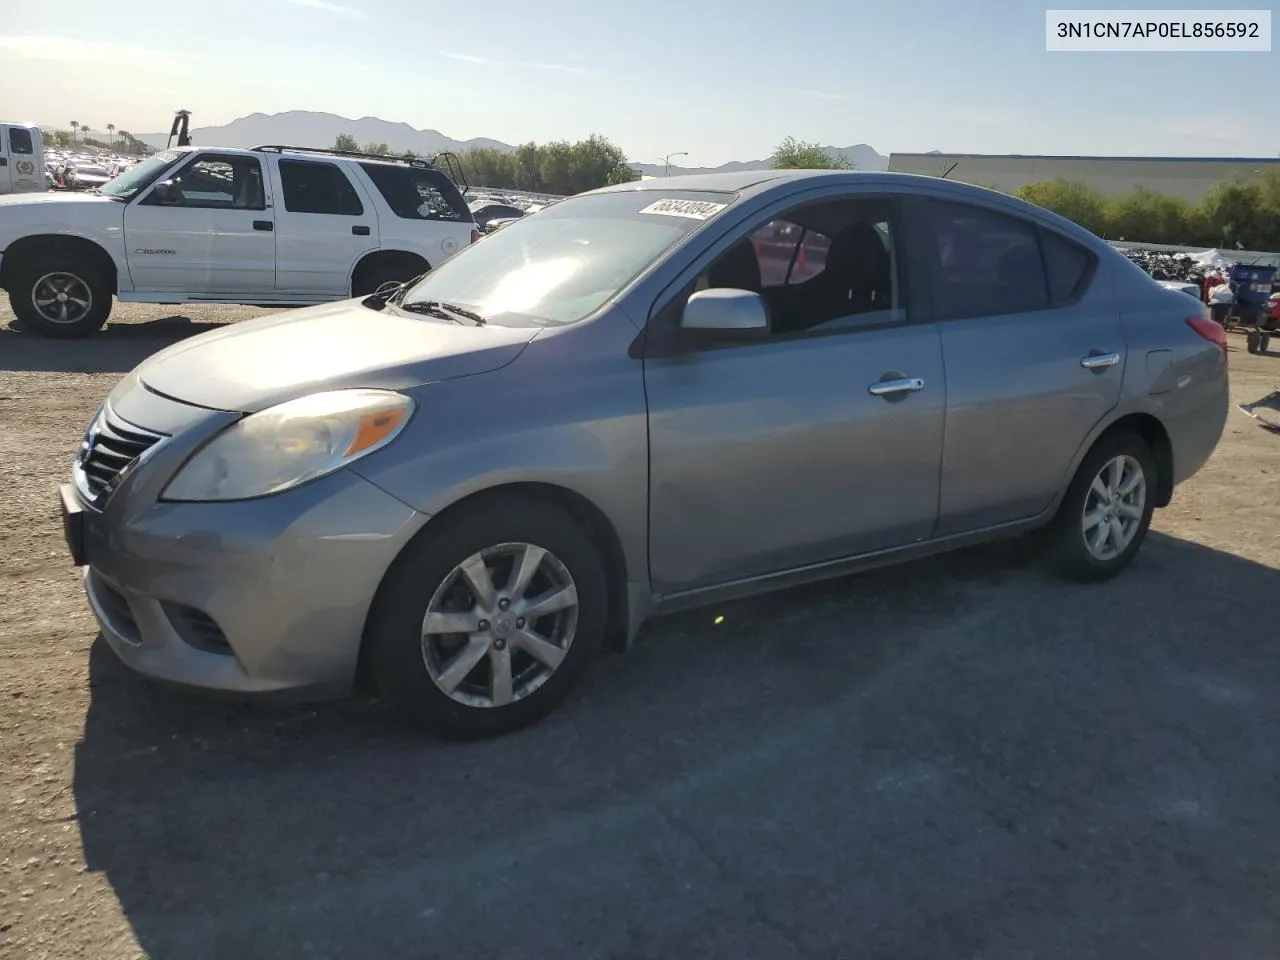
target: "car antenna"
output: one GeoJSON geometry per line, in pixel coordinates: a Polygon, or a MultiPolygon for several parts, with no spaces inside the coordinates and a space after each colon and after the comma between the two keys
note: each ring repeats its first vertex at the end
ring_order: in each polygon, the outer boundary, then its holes
{"type": "Polygon", "coordinates": [[[941,176],[941,179],[947,179],[952,171],[953,171],[958,164],[958,161],[953,161],[949,167],[945,171],[941,176]]]}

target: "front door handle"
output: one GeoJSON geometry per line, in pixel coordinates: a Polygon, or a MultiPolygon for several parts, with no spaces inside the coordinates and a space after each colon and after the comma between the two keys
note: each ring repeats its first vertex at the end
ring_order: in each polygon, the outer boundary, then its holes
{"type": "Polygon", "coordinates": [[[370,236],[370,227],[363,225],[354,225],[351,229],[352,235],[363,236],[370,236]]]}
{"type": "Polygon", "coordinates": [[[924,386],[924,380],[919,378],[900,378],[902,379],[884,380],[871,384],[868,389],[871,394],[877,396],[886,396],[922,390],[924,386]]]}
{"type": "Polygon", "coordinates": [[[1121,359],[1119,353],[1097,353],[1084,357],[1081,361],[1081,366],[1087,369],[1099,369],[1111,367],[1119,363],[1121,359]]]}
{"type": "Polygon", "coordinates": [[[253,230],[270,232],[273,231],[273,221],[269,220],[257,220],[253,221],[253,230]]]}

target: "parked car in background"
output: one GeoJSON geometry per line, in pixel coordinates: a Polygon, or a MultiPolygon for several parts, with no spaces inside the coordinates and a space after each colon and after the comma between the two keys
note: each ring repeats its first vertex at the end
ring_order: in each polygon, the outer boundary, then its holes
{"type": "Polygon", "coordinates": [[[1107,244],[1065,219],[1005,195],[935,178],[883,173],[753,171],[629,183],[566,199],[502,230],[396,292],[249,321],[186,340],[155,355],[118,383],[88,427],[62,501],[68,542],[107,642],[135,670],[176,683],[248,694],[343,694],[364,663],[398,711],[431,731],[458,736],[492,735],[534,721],[564,698],[605,640],[630,641],[646,617],[1036,530],[1055,569],[1075,581],[1107,581],[1131,563],[1154,514],[1215,450],[1228,411],[1226,335],[1201,303],[1159,284],[1107,244]],[[762,271],[760,238],[792,265],[807,242],[825,251],[818,271],[762,271]]]}
{"type": "Polygon", "coordinates": [[[526,215],[526,211],[509,203],[504,203],[489,201],[476,201],[469,205],[472,213],[480,230],[486,233],[501,226],[522,218],[526,215]]]}
{"type": "Polygon", "coordinates": [[[64,185],[71,190],[93,190],[103,186],[112,179],[112,174],[105,165],[95,163],[73,162],[66,167],[63,174],[64,185]]]}
{"type": "Polygon", "coordinates": [[[474,220],[454,182],[424,160],[339,155],[297,148],[262,147],[251,150],[186,147],[159,152],[90,193],[0,197],[0,286],[7,290],[14,313],[29,332],[50,337],[81,337],[99,330],[109,315],[113,295],[124,302],[301,305],[344,299],[422,275],[480,237],[474,220]]]}

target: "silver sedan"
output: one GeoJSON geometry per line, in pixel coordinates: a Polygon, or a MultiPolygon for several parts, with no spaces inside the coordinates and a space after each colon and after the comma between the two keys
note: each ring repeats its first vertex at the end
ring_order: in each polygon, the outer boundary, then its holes
{"type": "Polygon", "coordinates": [[[1066,577],[1094,582],[1115,576],[1135,557],[1153,515],[1214,451],[1228,411],[1226,340],[1201,303],[1162,287],[1111,247],[1068,221],[1004,195],[937,179],[878,173],[756,171],[625,184],[568,199],[509,226],[415,281],[365,298],[270,316],[192,338],[151,357],[115,387],[88,428],[62,502],[68,542],[106,639],[126,664],[163,681],[248,694],[343,695],[365,668],[404,716],[444,736],[490,736],[536,720],[564,698],[602,644],[628,645],[648,616],[1040,529],[1048,557],[1066,577]]]}

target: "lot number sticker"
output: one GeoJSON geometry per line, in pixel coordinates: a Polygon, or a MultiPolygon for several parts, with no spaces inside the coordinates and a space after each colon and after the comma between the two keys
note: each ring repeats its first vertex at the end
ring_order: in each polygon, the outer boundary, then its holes
{"type": "Polygon", "coordinates": [[[707,220],[725,208],[727,204],[710,202],[669,199],[662,199],[640,210],[639,213],[645,214],[681,217],[698,220],[707,220]]]}

